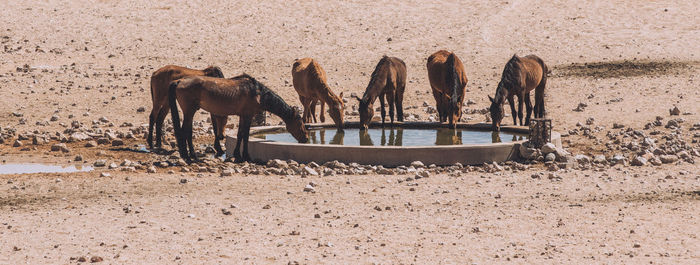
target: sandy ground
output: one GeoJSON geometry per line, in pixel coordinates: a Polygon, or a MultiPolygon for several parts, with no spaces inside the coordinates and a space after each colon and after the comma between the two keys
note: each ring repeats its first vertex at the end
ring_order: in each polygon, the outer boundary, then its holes
{"type": "MultiPolygon", "coordinates": [[[[700,24],[695,1],[546,1],[404,1],[399,5],[390,1],[207,1],[201,4],[190,1],[11,1],[0,1],[0,90],[0,129],[14,128],[19,133],[60,133],[74,121],[120,132],[147,123],[150,106],[149,75],[163,65],[174,64],[198,68],[217,64],[228,77],[245,72],[258,78],[293,105],[300,105],[291,83],[291,65],[295,58],[315,57],[325,69],[333,90],[361,94],[377,61],[383,54],[399,57],[407,63],[409,79],[404,105],[406,112],[427,120],[423,101],[433,104],[425,68],[426,57],[440,49],[453,50],[465,64],[469,81],[467,99],[476,102],[467,108],[486,109],[506,61],[514,54],[538,54],[552,69],[547,89],[547,112],[558,131],[566,132],[593,117],[595,126],[610,129],[614,122],[639,129],[659,115],[669,120],[669,107],[678,106],[687,125],[699,123],[700,24]],[[582,112],[573,111],[581,102],[588,105],[582,112]]],[[[556,173],[562,180],[530,177],[544,168],[535,166],[525,172],[440,174],[410,183],[397,181],[408,176],[350,175],[303,179],[299,176],[228,176],[205,173],[156,173],[110,171],[111,177],[98,177],[98,173],[62,174],[0,175],[0,263],[76,263],[79,257],[101,256],[106,263],[311,263],[485,263],[513,261],[523,263],[697,263],[700,259],[699,166],[682,163],[657,167],[609,167],[598,170],[569,170],[556,173]],[[310,180],[319,184],[316,194],[301,191],[310,180]],[[222,214],[222,207],[231,210],[231,215],[222,214]]],[[[163,159],[153,155],[99,148],[82,148],[82,143],[70,144],[70,154],[49,153],[50,144],[33,146],[21,152],[8,138],[0,147],[2,161],[67,163],[80,153],[90,163],[96,159],[151,161],[163,159]]],[[[564,138],[565,146],[575,153],[610,155],[601,141],[578,135],[564,138]]],[[[467,115],[471,122],[485,121],[483,114],[467,115]]],[[[143,144],[142,134],[127,144],[143,144]]],[[[195,141],[210,143],[211,138],[201,137],[195,141]]],[[[197,114],[200,121],[209,115],[197,114]]]]}

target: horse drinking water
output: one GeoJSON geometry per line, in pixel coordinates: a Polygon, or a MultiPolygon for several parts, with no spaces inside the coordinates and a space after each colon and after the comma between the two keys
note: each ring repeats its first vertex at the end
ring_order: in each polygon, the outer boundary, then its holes
{"type": "Polygon", "coordinates": [[[530,55],[523,57],[519,57],[515,54],[506,64],[499,83],[494,97],[488,96],[492,104],[489,109],[491,114],[493,131],[499,131],[504,114],[503,106],[506,99],[508,100],[513,117],[514,125],[518,125],[518,119],[521,125],[529,125],[532,110],[532,105],[530,97],[530,91],[535,90],[535,107],[534,105],[535,118],[543,118],[545,114],[545,110],[544,99],[548,68],[541,58],[535,55],[530,55]],[[523,101],[525,102],[527,114],[525,122],[523,124],[523,101]],[[518,96],[518,110],[516,111],[513,96],[518,96]]]}
{"type": "Polygon", "coordinates": [[[189,162],[191,158],[196,159],[192,138],[192,129],[193,117],[197,110],[201,108],[217,116],[239,115],[240,119],[234,156],[236,162],[251,161],[248,151],[249,134],[253,115],[263,110],[268,111],[280,117],[285,123],[287,129],[299,143],[304,143],[308,141],[308,134],[301,116],[299,112],[295,110],[273,91],[247,74],[243,74],[230,79],[194,76],[181,79],[171,82],[169,89],[169,102],[179,151],[182,158],[189,162]],[[183,121],[181,126],[177,108],[178,102],[183,112],[183,121]],[[243,152],[240,154],[241,142],[243,142],[243,152]],[[189,155],[187,150],[189,145],[189,155]]]}
{"type": "Polygon", "coordinates": [[[341,92],[337,97],[328,86],[326,80],[326,73],[314,59],[310,58],[303,58],[295,61],[292,68],[293,85],[298,94],[304,109],[303,114],[304,121],[308,123],[316,121],[315,112],[315,108],[316,102],[321,101],[321,109],[320,118],[321,122],[325,122],[324,105],[328,104],[330,116],[334,121],[338,130],[343,130],[344,116],[343,110],[344,106],[342,99],[343,93],[341,92]]]}
{"type": "Polygon", "coordinates": [[[428,57],[427,65],[428,75],[433,94],[435,99],[440,122],[444,122],[448,120],[451,128],[456,128],[456,123],[461,119],[462,109],[467,82],[468,82],[462,62],[455,54],[444,50],[441,50],[428,57]]]}
{"type": "Polygon", "coordinates": [[[394,121],[394,109],[396,106],[397,114],[397,120],[403,123],[403,113],[402,104],[407,75],[405,63],[399,58],[383,56],[378,63],[373,72],[369,83],[362,98],[355,96],[359,103],[360,122],[361,128],[366,130],[374,115],[374,110],[373,105],[378,96],[380,100],[381,108],[382,126],[384,126],[386,111],[385,113],[384,101],[386,97],[389,107],[389,114],[392,125],[394,121]]]}

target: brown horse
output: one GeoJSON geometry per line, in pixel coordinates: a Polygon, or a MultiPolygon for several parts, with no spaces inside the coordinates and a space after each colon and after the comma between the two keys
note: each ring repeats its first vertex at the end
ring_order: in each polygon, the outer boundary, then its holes
{"type": "Polygon", "coordinates": [[[217,78],[198,76],[192,76],[177,80],[171,83],[169,89],[169,100],[176,137],[181,157],[189,161],[196,158],[192,141],[192,127],[193,117],[196,111],[201,108],[217,116],[239,115],[240,119],[237,138],[237,144],[234,151],[235,162],[250,161],[248,150],[249,133],[253,116],[263,110],[268,111],[280,117],[285,122],[287,130],[300,142],[304,143],[308,141],[308,133],[299,112],[295,110],[273,91],[247,74],[244,74],[230,79],[217,78]],[[178,102],[183,112],[183,122],[181,127],[177,106],[178,102]],[[240,154],[241,141],[243,141],[243,153],[240,154]],[[187,150],[188,144],[190,152],[188,156],[187,150]]]}
{"type": "MultiPolygon", "coordinates": [[[[155,123],[156,131],[156,142],[155,147],[159,149],[162,145],[162,128],[164,120],[170,110],[168,106],[168,87],[171,82],[178,79],[189,76],[207,76],[225,78],[219,67],[212,66],[208,67],[203,70],[198,70],[172,65],[168,65],[159,69],[152,74],[151,81],[151,91],[153,106],[149,120],[149,125],[147,141],[150,149],[153,149],[153,128],[155,123]]],[[[216,139],[223,138],[223,129],[227,122],[226,117],[219,117],[212,115],[212,121],[216,139]]],[[[218,148],[217,155],[223,154],[218,148]]]]}
{"type": "Polygon", "coordinates": [[[506,64],[494,97],[489,96],[489,99],[492,103],[489,109],[492,119],[492,131],[499,131],[504,114],[503,106],[506,98],[510,105],[515,126],[519,120],[521,125],[529,125],[530,119],[532,112],[532,105],[530,97],[530,91],[535,90],[535,107],[534,105],[535,118],[543,118],[545,114],[544,95],[548,69],[542,59],[535,55],[530,55],[523,57],[519,57],[515,54],[506,64]],[[527,116],[524,124],[523,122],[523,100],[526,105],[527,116]],[[516,111],[513,96],[518,96],[518,110],[516,111]]]}
{"type": "Polygon", "coordinates": [[[407,75],[405,63],[399,58],[383,56],[376,66],[369,83],[362,98],[355,96],[359,103],[360,121],[362,128],[366,130],[374,115],[374,111],[373,104],[378,96],[380,100],[381,108],[382,126],[384,126],[386,114],[384,104],[385,96],[389,106],[389,114],[392,125],[394,121],[394,107],[396,107],[397,113],[397,120],[403,122],[403,113],[402,104],[407,75]]]}
{"type": "Polygon", "coordinates": [[[451,127],[456,129],[456,122],[460,120],[462,114],[461,109],[462,109],[467,82],[468,82],[462,62],[455,54],[441,49],[428,57],[427,66],[429,80],[436,103],[440,121],[444,122],[448,120],[451,127]]]}
{"type": "Polygon", "coordinates": [[[320,118],[321,122],[325,122],[324,105],[328,104],[330,117],[334,120],[338,130],[343,130],[344,108],[344,104],[342,100],[342,91],[337,97],[329,88],[326,81],[326,73],[314,59],[310,58],[303,58],[295,61],[293,65],[292,74],[294,87],[304,108],[303,115],[304,121],[308,123],[312,122],[312,116],[314,122],[316,122],[315,111],[315,106],[317,101],[321,100],[321,109],[320,118]]]}

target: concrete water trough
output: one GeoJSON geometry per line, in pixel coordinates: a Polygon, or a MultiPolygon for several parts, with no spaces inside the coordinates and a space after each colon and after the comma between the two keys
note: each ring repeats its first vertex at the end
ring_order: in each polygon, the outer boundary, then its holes
{"type": "MultiPolygon", "coordinates": [[[[310,134],[310,143],[301,144],[294,141],[277,141],[262,139],[268,135],[284,132],[284,126],[267,126],[251,128],[251,136],[249,142],[249,153],[253,160],[267,161],[272,159],[293,160],[303,163],[315,162],[320,164],[335,160],[346,163],[355,162],[361,164],[382,165],[391,167],[409,164],[414,161],[420,161],[425,164],[448,165],[459,163],[466,165],[473,165],[518,159],[520,145],[525,142],[528,131],[528,127],[518,126],[503,126],[500,134],[492,134],[489,129],[491,125],[483,123],[472,124],[462,123],[457,124],[460,138],[456,144],[444,143],[438,130],[449,131],[456,135],[455,131],[446,130],[448,125],[434,122],[407,122],[395,124],[393,127],[386,124],[380,136],[376,134],[370,138],[369,145],[361,139],[357,142],[339,140],[335,139],[338,135],[333,124],[312,124],[306,126],[311,130],[325,129],[318,134],[310,134]],[[424,145],[415,145],[408,139],[404,137],[402,143],[394,144],[397,139],[396,132],[411,129],[434,130],[432,134],[438,134],[423,142],[431,142],[424,145]],[[470,135],[474,130],[490,136],[488,143],[472,144],[471,136],[462,136],[462,132],[470,135]],[[465,139],[463,144],[461,138],[465,139]]],[[[236,144],[235,130],[231,130],[226,140],[226,155],[231,158],[236,144]]],[[[560,133],[552,132],[552,141],[556,146],[561,147],[560,133]]],[[[345,124],[346,131],[359,128],[359,122],[349,122],[345,124]]],[[[369,129],[380,128],[380,124],[374,122],[369,129]]]]}

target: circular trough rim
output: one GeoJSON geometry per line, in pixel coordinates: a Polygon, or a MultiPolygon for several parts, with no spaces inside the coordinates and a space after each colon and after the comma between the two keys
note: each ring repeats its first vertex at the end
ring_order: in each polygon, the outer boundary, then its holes
{"type": "MultiPolygon", "coordinates": [[[[414,149],[437,148],[461,148],[491,146],[507,145],[522,144],[528,140],[523,140],[497,143],[475,144],[445,145],[398,146],[366,146],[342,145],[300,143],[282,142],[251,137],[250,136],[249,141],[268,145],[297,145],[322,147],[343,148],[374,149],[414,149]]],[[[437,122],[396,122],[392,125],[387,122],[383,127],[388,129],[400,127],[402,128],[417,129],[449,128],[449,124],[437,122]]],[[[468,129],[478,131],[491,131],[491,123],[457,123],[456,127],[460,129],[468,129]]],[[[250,132],[251,136],[258,134],[283,130],[287,131],[285,125],[274,125],[272,126],[265,126],[251,127],[250,132]]],[[[528,127],[522,126],[501,126],[501,131],[527,135],[529,131],[528,127]]],[[[332,128],[337,126],[333,123],[313,123],[305,125],[307,129],[332,128]]],[[[360,128],[360,122],[344,122],[344,128],[360,128]]],[[[381,122],[371,122],[369,128],[382,128],[381,122]]],[[[236,139],[235,135],[229,135],[230,138],[236,139]]]]}

